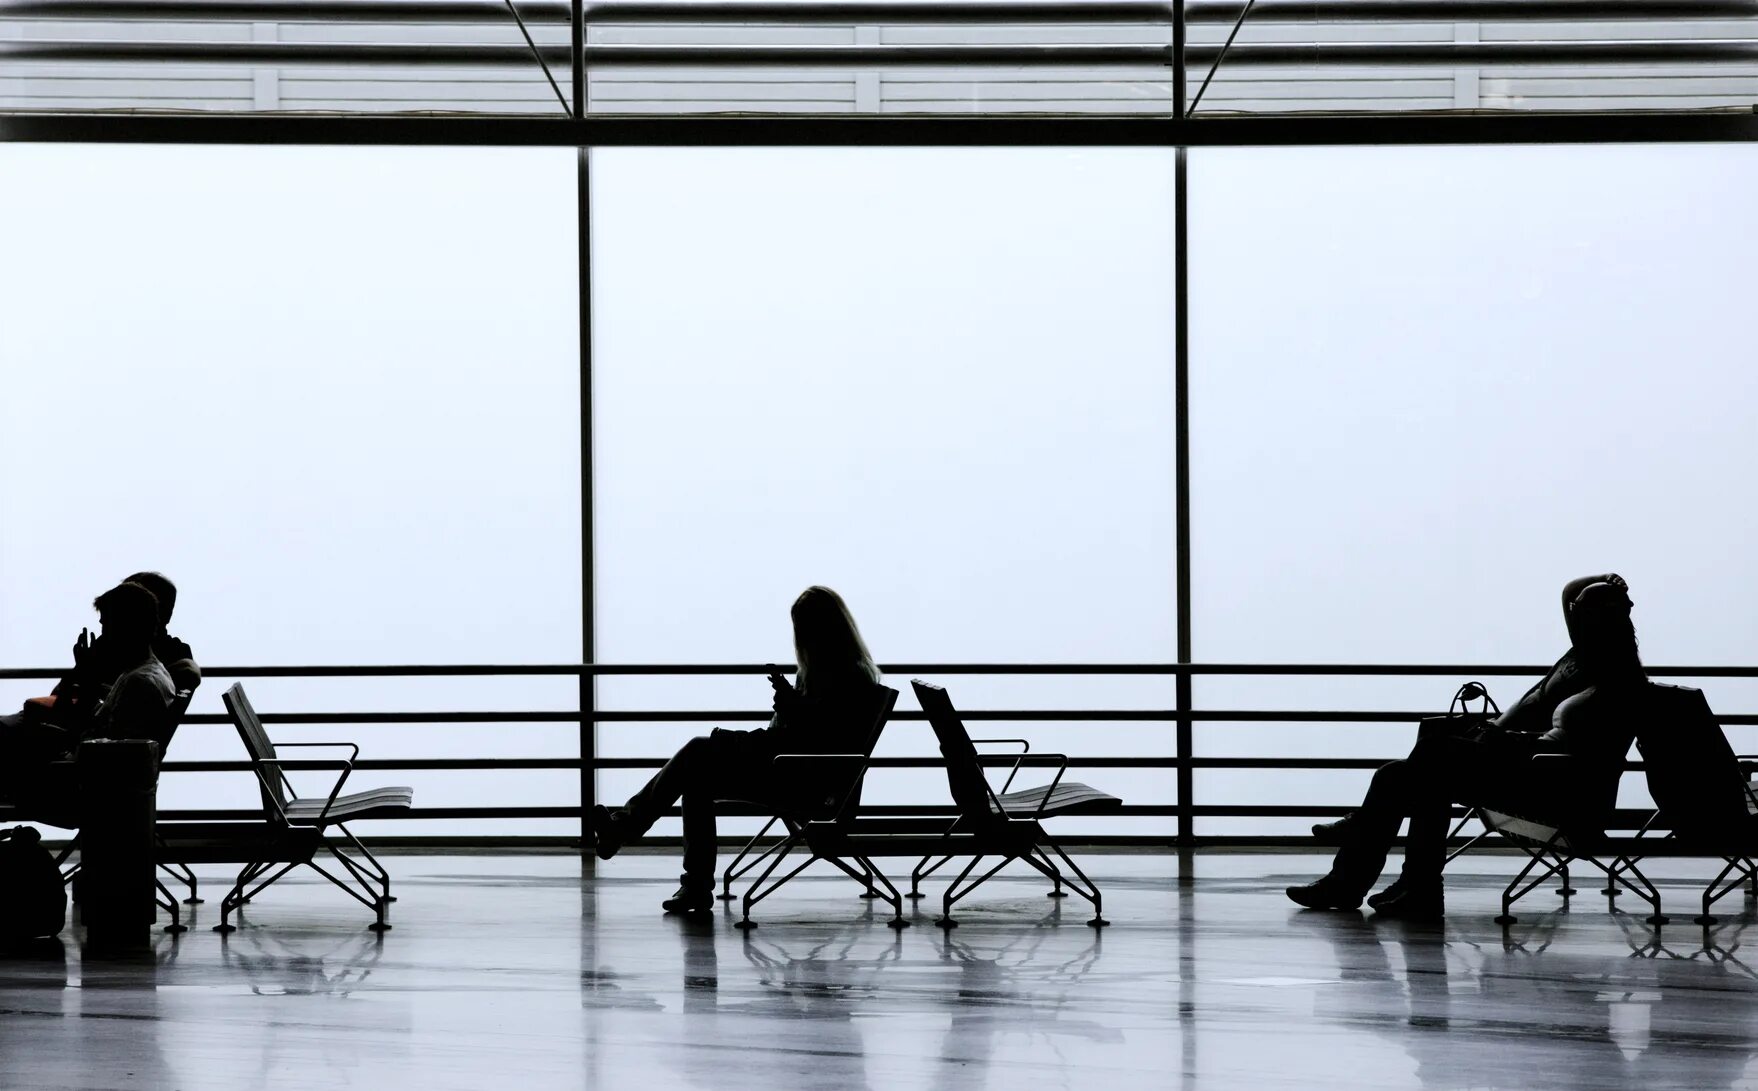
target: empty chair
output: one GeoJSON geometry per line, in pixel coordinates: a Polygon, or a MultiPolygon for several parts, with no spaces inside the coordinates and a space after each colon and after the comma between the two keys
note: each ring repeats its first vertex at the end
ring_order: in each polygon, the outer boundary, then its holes
{"type": "Polygon", "coordinates": [[[264,808],[264,822],[160,824],[160,838],[166,857],[182,862],[241,861],[246,864],[221,904],[221,920],[215,931],[232,932],[231,914],[297,866],[307,865],[375,913],[374,930],[388,930],[387,913],[392,898],[390,875],[345,824],[355,820],[406,816],[413,805],[411,787],[389,787],[343,794],[360,748],[352,742],[280,743],[280,749],[347,749],[348,758],[284,759],[269,738],[241,684],[233,684],[222,698],[249,756],[258,781],[264,808]],[[286,773],[304,770],[334,770],[339,775],[324,796],[299,797],[286,773]],[[323,867],[315,857],[325,851],[345,870],[346,878],[323,867]],[[348,851],[331,834],[337,832],[348,851]]]}

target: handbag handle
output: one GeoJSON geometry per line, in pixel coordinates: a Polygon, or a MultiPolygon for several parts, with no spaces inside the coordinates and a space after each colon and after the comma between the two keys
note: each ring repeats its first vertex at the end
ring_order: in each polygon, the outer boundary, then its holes
{"type": "Polygon", "coordinates": [[[1486,717],[1501,714],[1501,710],[1482,683],[1477,681],[1470,681],[1459,687],[1449,705],[1448,715],[1474,715],[1486,717]],[[1482,709],[1474,713],[1469,707],[1469,703],[1480,699],[1483,703],[1482,709]]]}

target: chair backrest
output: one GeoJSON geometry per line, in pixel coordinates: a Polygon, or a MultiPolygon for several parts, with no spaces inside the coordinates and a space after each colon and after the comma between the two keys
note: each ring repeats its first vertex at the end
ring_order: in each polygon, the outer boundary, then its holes
{"type": "MultiPolygon", "coordinates": [[[[871,723],[864,737],[864,743],[860,752],[870,760],[899,696],[898,690],[880,684],[875,687],[874,701],[871,707],[871,723]]],[[[838,819],[852,820],[859,806],[864,782],[864,766],[835,809],[838,819]]]]}
{"type": "Polygon", "coordinates": [[[911,682],[919,702],[935,733],[946,768],[949,788],[963,820],[989,823],[997,818],[991,808],[991,795],[975,746],[944,688],[918,679],[911,682]]]}
{"type": "MultiPolygon", "coordinates": [[[[234,683],[221,696],[252,763],[277,757],[275,749],[245,692],[241,683],[234,683]]],[[[259,783],[266,813],[272,818],[280,816],[287,802],[279,771],[272,768],[267,770],[259,770],[259,783]]]]}
{"type": "Polygon", "coordinates": [[[178,729],[188,712],[193,696],[193,689],[186,688],[178,691],[167,711],[162,730],[153,737],[153,741],[158,745],[159,760],[163,761],[168,748],[178,729]]]}
{"type": "Polygon", "coordinates": [[[1650,707],[1636,740],[1645,764],[1648,787],[1666,825],[1683,836],[1724,838],[1736,835],[1748,825],[1748,787],[1738,761],[1702,692],[1694,688],[1654,683],[1649,686],[1650,707]]]}

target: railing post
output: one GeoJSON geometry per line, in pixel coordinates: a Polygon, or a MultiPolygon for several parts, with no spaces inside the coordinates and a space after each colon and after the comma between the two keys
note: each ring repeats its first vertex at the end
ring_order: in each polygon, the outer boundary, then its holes
{"type": "Polygon", "coordinates": [[[1172,29],[1172,63],[1173,73],[1174,119],[1183,120],[1186,115],[1186,99],[1187,67],[1185,53],[1187,27],[1185,0],[1170,0],[1173,6],[1172,29]]]}
{"type": "MultiPolygon", "coordinates": [[[[579,339],[582,596],[582,667],[579,679],[579,724],[581,849],[584,858],[592,859],[591,811],[596,801],[596,676],[589,668],[595,661],[595,557],[593,423],[593,381],[590,170],[589,149],[583,145],[577,148],[577,256],[579,339]]],[[[570,0],[571,36],[572,112],[576,122],[585,118],[588,96],[584,52],[586,33],[584,0],[570,0]]]]}
{"type": "MultiPolygon", "coordinates": [[[[1193,754],[1192,679],[1188,666],[1192,660],[1190,449],[1189,426],[1188,189],[1187,149],[1179,146],[1175,151],[1175,235],[1174,244],[1175,367],[1174,386],[1175,412],[1175,549],[1178,673],[1176,677],[1176,755],[1180,763],[1177,771],[1178,845],[1182,851],[1191,848],[1195,832],[1192,811],[1194,777],[1190,762],[1193,754]]],[[[1182,65],[1179,63],[1178,108],[1183,109],[1182,65]]],[[[1174,0],[1180,5],[1177,25],[1182,42],[1182,0],[1174,0]]]]}

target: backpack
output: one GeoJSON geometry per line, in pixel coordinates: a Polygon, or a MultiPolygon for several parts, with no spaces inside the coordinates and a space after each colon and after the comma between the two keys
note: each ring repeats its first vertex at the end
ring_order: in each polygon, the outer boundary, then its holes
{"type": "Polygon", "coordinates": [[[1740,839],[1750,822],[1748,786],[1738,761],[1700,689],[1655,683],[1649,684],[1650,706],[1636,741],[1645,764],[1648,789],[1660,813],[1661,822],[1682,837],[1723,841],[1740,839]]]}
{"type": "Polygon", "coordinates": [[[60,872],[48,850],[41,845],[39,833],[31,827],[17,827],[0,832],[0,889],[6,892],[0,900],[0,944],[14,944],[58,935],[66,924],[67,900],[60,872]]]}

